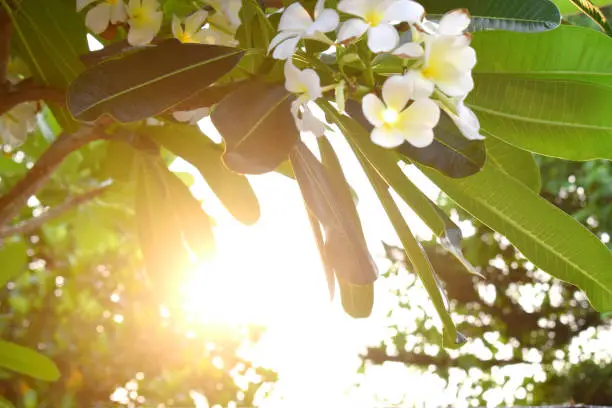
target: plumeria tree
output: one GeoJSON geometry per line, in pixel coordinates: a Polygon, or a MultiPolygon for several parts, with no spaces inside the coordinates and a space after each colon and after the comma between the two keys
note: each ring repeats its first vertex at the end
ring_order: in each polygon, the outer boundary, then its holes
{"type": "MultiPolygon", "coordinates": [[[[442,323],[444,346],[454,348],[466,341],[454,326],[442,283],[392,197],[391,189],[431,228],[441,246],[473,272],[461,253],[461,232],[446,213],[420,191],[404,173],[399,163],[413,164],[468,213],[508,239],[532,264],[584,290],[594,308],[602,312],[612,311],[612,256],[604,244],[581,224],[539,196],[540,176],[532,153],[580,161],[611,158],[612,40],[596,30],[561,24],[560,8],[569,4],[547,0],[420,0],[217,1],[209,0],[76,0],[0,0],[0,131],[7,155],[16,155],[33,132],[41,132],[50,142],[48,149],[33,155],[29,170],[0,196],[0,228],[14,228],[3,238],[5,247],[24,230],[12,225],[30,196],[44,194],[49,177],[72,153],[93,143],[111,170],[97,175],[107,200],[131,198],[150,290],[161,297],[173,290],[175,275],[196,258],[207,258],[214,250],[213,223],[181,179],[168,170],[168,163],[179,156],[196,167],[232,215],[245,224],[255,223],[259,215],[258,203],[244,175],[278,172],[295,179],[301,190],[326,270],[331,294],[337,283],[345,311],[355,317],[368,317],[373,304],[373,286],[379,273],[368,251],[355,204],[341,164],[325,134],[341,132],[361,164],[396,231],[408,258],[426,288],[442,323]],[[207,115],[223,138],[223,145],[214,144],[195,125],[207,115]],[[87,51],[88,33],[104,45],[101,50],[87,51]],[[315,136],[319,152],[310,151],[301,138],[315,136]]],[[[47,363],[45,379],[55,378],[51,363],[33,354],[18,365],[0,357],[0,364],[24,373],[47,363]]],[[[592,3],[575,1],[606,31],[608,24],[592,3]]],[[[65,190],[72,192],[87,189],[77,178],[65,190]]],[[[82,166],[82,176],[92,175],[93,169],[82,166]]],[[[0,344],[16,353],[20,346],[0,344]]],[[[27,222],[41,223],[41,215],[27,222]]]]}

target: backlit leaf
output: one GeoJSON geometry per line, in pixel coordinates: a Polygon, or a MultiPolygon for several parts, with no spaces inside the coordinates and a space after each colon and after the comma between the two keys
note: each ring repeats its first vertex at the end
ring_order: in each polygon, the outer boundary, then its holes
{"type": "Polygon", "coordinates": [[[26,375],[44,381],[55,381],[59,379],[60,373],[57,367],[53,361],[47,357],[30,349],[4,340],[0,340],[0,367],[9,369],[18,373],[26,375]]]}

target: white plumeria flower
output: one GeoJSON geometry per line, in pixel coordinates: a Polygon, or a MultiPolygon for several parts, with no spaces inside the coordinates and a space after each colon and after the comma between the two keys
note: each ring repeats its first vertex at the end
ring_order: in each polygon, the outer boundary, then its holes
{"type": "Polygon", "coordinates": [[[26,141],[28,133],[34,130],[36,122],[36,116],[38,104],[34,102],[28,102],[17,105],[0,117],[0,139],[3,143],[15,148],[20,146],[26,141]]]}
{"type": "Polygon", "coordinates": [[[382,88],[382,100],[373,93],[364,96],[362,103],[362,109],[366,118],[374,127],[371,133],[371,138],[373,142],[381,146],[390,148],[399,146],[405,141],[419,148],[429,146],[434,140],[433,128],[438,124],[440,116],[440,108],[433,100],[426,98],[418,99],[408,105],[414,91],[411,83],[405,76],[393,76],[386,80],[382,88]]]}
{"type": "Polygon", "coordinates": [[[451,116],[459,129],[466,138],[470,140],[482,140],[486,138],[480,134],[480,124],[478,119],[474,112],[469,108],[465,104],[463,99],[458,102],[457,107],[457,112],[458,116],[452,115],[451,116]]]}
{"type": "Polygon", "coordinates": [[[159,9],[160,6],[157,0],[129,0],[127,11],[129,17],[128,22],[130,29],[128,33],[128,43],[135,46],[140,46],[149,44],[160,30],[163,18],[163,14],[159,9]]]}
{"type": "Polygon", "coordinates": [[[209,14],[207,10],[200,10],[182,20],[174,14],[172,22],[172,28],[173,36],[181,42],[184,43],[205,43],[206,39],[206,32],[203,32],[202,28],[209,14]]]}
{"type": "Polygon", "coordinates": [[[204,107],[186,111],[177,111],[173,112],[174,119],[180,122],[185,122],[191,125],[196,125],[200,120],[209,115],[210,111],[209,107],[204,107]]]}
{"type": "Polygon", "coordinates": [[[233,28],[237,28],[241,23],[239,15],[240,10],[242,6],[242,0],[221,0],[221,10],[223,14],[232,26],[233,28]]]}
{"type": "Polygon", "coordinates": [[[104,0],[100,1],[96,0],[77,0],[77,11],[80,11],[92,3],[97,2],[95,6],[88,11],[85,22],[87,27],[94,33],[97,34],[104,33],[110,24],[124,23],[127,19],[126,7],[123,0],[104,0]]]}
{"type": "Polygon", "coordinates": [[[424,36],[425,48],[424,65],[412,74],[413,78],[423,84],[430,82],[429,87],[433,93],[434,85],[450,97],[465,97],[473,88],[474,84],[471,72],[477,62],[475,50],[470,47],[471,37],[464,33],[470,22],[470,18],[466,10],[455,10],[445,15],[437,25],[429,27],[437,29],[433,33],[424,36]]]}
{"type": "Polygon", "coordinates": [[[292,102],[291,111],[294,117],[298,129],[303,132],[310,132],[317,136],[322,136],[325,130],[325,125],[313,114],[308,105],[308,101],[313,101],[322,96],[323,92],[320,83],[320,79],[316,71],[309,69],[301,70],[293,65],[290,59],[285,64],[284,70],[285,76],[285,86],[287,90],[298,95],[298,98],[292,102]]]}
{"type": "Polygon", "coordinates": [[[424,9],[419,3],[409,0],[342,0],[337,6],[340,11],[360,17],[348,20],[340,28],[337,38],[339,42],[344,42],[353,38],[358,38],[367,32],[369,49],[375,53],[391,51],[397,47],[399,42],[399,34],[391,23],[398,22],[407,22],[413,24],[420,22],[424,14],[424,9]]]}
{"type": "Polygon", "coordinates": [[[318,0],[315,7],[314,16],[314,21],[303,6],[298,2],[292,4],[286,9],[281,17],[278,29],[279,33],[273,38],[269,46],[268,52],[274,49],[273,56],[276,59],[288,59],[294,54],[298,43],[301,39],[314,39],[326,42],[332,42],[323,34],[335,30],[339,23],[339,18],[338,13],[334,10],[324,8],[324,0],[318,0]]]}

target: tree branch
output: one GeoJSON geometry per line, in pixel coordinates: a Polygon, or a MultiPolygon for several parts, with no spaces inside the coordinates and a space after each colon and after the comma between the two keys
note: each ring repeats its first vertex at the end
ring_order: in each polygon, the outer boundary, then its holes
{"type": "Polygon", "coordinates": [[[55,102],[63,104],[65,103],[65,93],[60,90],[36,84],[32,79],[26,79],[13,86],[5,83],[4,89],[0,89],[0,115],[1,115],[23,102],[44,100],[48,102],[55,102]]]}
{"type": "MultiPolygon", "coordinates": [[[[387,361],[394,362],[400,362],[409,365],[425,367],[432,365],[439,367],[469,367],[473,365],[473,362],[476,357],[470,355],[452,359],[447,356],[432,356],[425,354],[401,351],[396,355],[389,355],[381,348],[368,348],[366,354],[362,356],[363,359],[379,365],[387,361]]],[[[521,359],[514,358],[509,360],[478,360],[478,366],[485,369],[489,369],[496,366],[503,366],[526,363],[521,359]]]]}
{"type": "Polygon", "coordinates": [[[107,138],[103,131],[97,128],[84,125],[75,134],[61,134],[55,141],[40,157],[36,163],[26,175],[4,195],[0,197],[0,226],[5,225],[14,217],[17,215],[30,196],[34,195],[46,182],[52,173],[63,161],[69,154],[77,150],[90,142],[107,138]]]}
{"type": "Polygon", "coordinates": [[[0,239],[15,235],[24,234],[30,234],[34,232],[51,219],[58,217],[82,204],[90,201],[102,194],[109,186],[109,183],[87,192],[83,194],[71,197],[61,204],[49,209],[41,214],[41,215],[22,222],[16,225],[2,228],[0,230],[0,239]]]}

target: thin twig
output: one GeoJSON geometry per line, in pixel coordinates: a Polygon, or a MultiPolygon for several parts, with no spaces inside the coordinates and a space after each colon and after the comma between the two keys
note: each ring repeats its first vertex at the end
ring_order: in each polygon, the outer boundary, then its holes
{"type": "Polygon", "coordinates": [[[0,239],[19,234],[30,234],[34,232],[47,222],[52,219],[56,218],[73,209],[83,204],[92,200],[102,194],[110,185],[106,184],[83,194],[71,197],[61,204],[49,209],[41,214],[41,215],[22,222],[18,224],[0,229],[0,239]]]}
{"type": "Polygon", "coordinates": [[[106,139],[107,135],[101,130],[97,128],[83,125],[77,132],[71,134],[65,133],[59,136],[55,141],[40,157],[32,169],[15,185],[4,195],[0,197],[0,226],[8,224],[19,212],[28,199],[38,191],[44,185],[51,175],[54,170],[58,167],[69,154],[89,143],[96,140],[106,139]]]}

